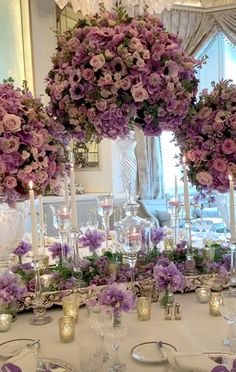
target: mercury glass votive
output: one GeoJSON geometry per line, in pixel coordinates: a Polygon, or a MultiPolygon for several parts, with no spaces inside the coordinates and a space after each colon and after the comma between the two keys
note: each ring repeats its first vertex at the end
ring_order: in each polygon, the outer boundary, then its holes
{"type": "Polygon", "coordinates": [[[143,321],[144,320],[148,320],[150,319],[151,311],[151,298],[147,297],[138,297],[136,303],[138,319],[143,321]]]}
{"type": "Polygon", "coordinates": [[[74,320],[76,323],[78,320],[78,304],[76,296],[72,295],[65,297],[62,299],[62,303],[64,316],[71,316],[74,320]]]}
{"type": "Polygon", "coordinates": [[[220,293],[211,293],[209,299],[209,309],[210,315],[215,316],[219,316],[221,315],[220,310],[220,305],[222,301],[222,294],[220,293]]]}
{"type": "Polygon", "coordinates": [[[211,292],[210,288],[204,287],[199,287],[201,288],[197,288],[195,291],[197,298],[200,303],[208,303],[209,301],[209,297],[211,292]]]}
{"type": "Polygon", "coordinates": [[[50,288],[51,285],[55,279],[55,276],[52,274],[43,274],[45,275],[40,275],[40,281],[43,288],[46,289],[50,288]]]}
{"type": "Polygon", "coordinates": [[[75,323],[74,319],[70,316],[63,316],[63,317],[59,319],[59,333],[61,342],[68,343],[74,341],[75,335],[75,323]]]}
{"type": "Polygon", "coordinates": [[[12,315],[10,314],[0,314],[0,332],[5,332],[9,330],[12,322],[12,315]]]}

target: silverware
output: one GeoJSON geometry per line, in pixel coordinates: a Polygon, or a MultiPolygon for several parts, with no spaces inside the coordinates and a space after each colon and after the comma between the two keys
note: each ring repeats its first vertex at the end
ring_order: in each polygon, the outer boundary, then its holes
{"type": "Polygon", "coordinates": [[[167,361],[167,357],[163,347],[163,342],[161,341],[157,341],[157,344],[159,348],[160,352],[162,356],[163,362],[166,361],[167,361]]]}
{"type": "Polygon", "coordinates": [[[34,340],[36,341],[27,344],[23,346],[21,346],[15,349],[15,350],[8,354],[0,354],[0,359],[5,360],[9,359],[16,356],[21,353],[24,349],[28,347],[30,349],[34,348],[34,346],[38,345],[37,348],[39,348],[40,344],[40,340],[34,340]]]}

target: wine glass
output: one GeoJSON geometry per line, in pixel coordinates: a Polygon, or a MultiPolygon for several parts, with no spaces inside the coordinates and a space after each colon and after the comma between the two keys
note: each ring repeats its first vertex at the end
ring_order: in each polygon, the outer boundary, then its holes
{"type": "Polygon", "coordinates": [[[114,320],[114,315],[112,310],[110,307],[104,306],[98,304],[90,308],[89,317],[89,322],[92,329],[94,329],[97,334],[99,338],[98,343],[98,354],[101,356],[104,363],[109,359],[109,355],[104,345],[104,336],[107,330],[108,329],[113,326],[114,320]]]}
{"type": "Polygon", "coordinates": [[[128,329],[126,321],[122,318],[120,322],[115,326],[109,327],[108,332],[108,337],[111,341],[113,350],[114,351],[111,364],[108,369],[108,372],[121,372],[125,370],[126,366],[127,365],[120,360],[119,351],[120,342],[127,334],[128,333],[128,329]]]}
{"type": "Polygon", "coordinates": [[[113,213],[113,196],[109,194],[107,195],[97,196],[98,209],[98,213],[102,218],[102,222],[105,233],[105,242],[106,250],[108,250],[108,245],[109,229],[109,225],[110,217],[113,213]]]}
{"type": "Polygon", "coordinates": [[[228,337],[224,340],[224,344],[229,346],[229,348],[231,344],[231,340],[233,337],[233,326],[236,320],[236,297],[231,294],[230,292],[227,292],[222,295],[222,300],[220,303],[220,312],[225,321],[227,322],[228,326],[228,337]]]}

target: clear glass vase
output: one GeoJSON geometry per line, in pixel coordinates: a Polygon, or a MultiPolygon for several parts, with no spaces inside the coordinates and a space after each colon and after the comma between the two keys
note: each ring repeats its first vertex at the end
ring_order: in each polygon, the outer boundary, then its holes
{"type": "Polygon", "coordinates": [[[131,133],[127,136],[118,140],[118,147],[120,151],[121,171],[123,186],[126,192],[127,199],[123,207],[126,217],[115,224],[116,239],[123,255],[129,263],[131,268],[131,279],[132,287],[134,290],[134,269],[137,259],[137,253],[141,250],[143,233],[144,229],[148,229],[150,226],[150,222],[139,217],[138,215],[139,204],[135,201],[136,191],[137,162],[135,152],[136,142],[134,136],[134,132],[129,132],[131,133]]]}
{"type": "Polygon", "coordinates": [[[159,301],[162,308],[164,308],[169,305],[173,305],[174,301],[174,296],[173,292],[170,288],[166,288],[162,294],[161,293],[160,299],[159,301]]]}
{"type": "Polygon", "coordinates": [[[7,203],[0,203],[0,274],[1,274],[8,270],[9,264],[9,260],[10,256],[17,247],[21,241],[23,237],[24,233],[25,215],[26,215],[25,210],[26,210],[24,202],[14,203],[14,206],[10,207],[7,203]]]}

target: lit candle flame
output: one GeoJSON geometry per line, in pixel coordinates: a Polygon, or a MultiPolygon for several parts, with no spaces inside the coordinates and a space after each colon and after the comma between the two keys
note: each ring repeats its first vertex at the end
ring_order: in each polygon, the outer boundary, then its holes
{"type": "Polygon", "coordinates": [[[233,180],[233,178],[231,174],[230,173],[228,177],[230,182],[234,181],[233,180]]]}
{"type": "Polygon", "coordinates": [[[184,164],[186,163],[186,159],[184,155],[182,159],[184,164]]]}
{"type": "Polygon", "coordinates": [[[33,190],[33,181],[31,179],[29,182],[29,186],[30,190],[33,190]]]}

